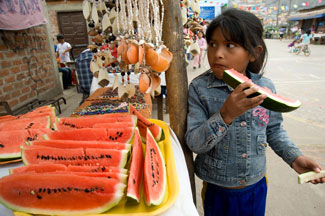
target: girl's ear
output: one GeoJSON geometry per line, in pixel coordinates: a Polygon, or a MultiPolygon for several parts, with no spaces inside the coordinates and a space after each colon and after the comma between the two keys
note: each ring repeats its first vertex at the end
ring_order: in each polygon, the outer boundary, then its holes
{"type": "Polygon", "coordinates": [[[260,45],[258,45],[258,46],[254,48],[254,50],[255,48],[256,58],[253,56],[251,56],[249,60],[250,62],[254,62],[256,59],[257,58],[259,57],[263,50],[263,47],[260,45]]]}

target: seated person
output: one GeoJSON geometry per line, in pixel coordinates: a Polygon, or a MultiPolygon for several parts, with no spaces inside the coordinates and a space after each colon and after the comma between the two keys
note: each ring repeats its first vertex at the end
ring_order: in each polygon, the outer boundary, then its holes
{"type": "Polygon", "coordinates": [[[63,75],[62,77],[63,81],[63,85],[64,89],[68,89],[70,85],[71,87],[72,85],[72,72],[70,68],[68,67],[66,67],[65,62],[69,62],[70,60],[70,53],[69,53],[71,49],[72,48],[70,44],[64,41],[64,37],[62,34],[58,34],[57,37],[58,42],[59,42],[56,47],[57,58],[58,62],[59,70],[63,75]]]}
{"type": "Polygon", "coordinates": [[[90,49],[86,49],[81,53],[80,54],[76,60],[75,65],[78,76],[79,83],[78,90],[79,92],[83,94],[83,97],[81,103],[83,103],[84,99],[88,98],[90,94],[90,89],[93,77],[93,73],[90,70],[90,63],[93,56],[93,54],[90,49]]]}

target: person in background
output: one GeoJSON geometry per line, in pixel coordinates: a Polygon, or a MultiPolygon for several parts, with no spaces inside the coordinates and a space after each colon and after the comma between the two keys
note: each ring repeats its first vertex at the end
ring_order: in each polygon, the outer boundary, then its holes
{"type": "MultiPolygon", "coordinates": [[[[267,56],[267,50],[263,37],[263,27],[260,20],[252,13],[232,8],[225,11],[211,22],[207,30],[206,38],[208,45],[208,58],[210,69],[192,80],[189,87],[187,123],[187,130],[185,136],[185,140],[190,150],[197,154],[195,161],[195,171],[197,176],[203,180],[202,196],[204,200],[204,216],[211,216],[219,215],[226,216],[244,216],[249,215],[264,216],[265,212],[267,192],[266,173],[266,149],[269,145],[285,162],[299,174],[311,171],[320,172],[322,168],[319,163],[304,155],[297,146],[289,137],[283,126],[283,118],[281,113],[272,111],[260,106],[266,97],[265,93],[252,97],[247,97],[259,91],[249,81],[239,84],[234,90],[222,80],[224,70],[232,68],[258,85],[267,88],[274,93],[276,92],[274,85],[271,80],[262,76],[267,56]]],[[[310,183],[325,183],[325,178],[319,178],[310,183]]]]}
{"type": "Polygon", "coordinates": [[[58,34],[57,37],[58,43],[55,51],[57,54],[57,58],[59,70],[62,74],[63,85],[64,89],[68,89],[71,85],[72,87],[72,72],[70,68],[66,67],[65,62],[69,62],[70,60],[70,56],[69,52],[71,49],[72,48],[70,44],[64,41],[64,37],[62,34],[58,34]]]}
{"type": "Polygon", "coordinates": [[[305,45],[307,48],[310,43],[311,38],[312,40],[313,35],[311,34],[311,30],[307,30],[306,33],[301,36],[301,40],[302,40],[298,47],[299,47],[299,51],[298,52],[302,51],[301,50],[305,45]]]}
{"type": "Polygon", "coordinates": [[[82,101],[79,103],[82,104],[85,99],[89,97],[91,85],[93,77],[93,73],[90,70],[90,63],[93,56],[93,51],[92,53],[90,49],[86,49],[79,55],[75,62],[76,72],[77,70],[79,84],[78,87],[78,91],[83,94],[82,101]]]}
{"type": "Polygon", "coordinates": [[[206,41],[204,37],[203,36],[203,32],[201,31],[199,31],[197,35],[198,35],[198,40],[197,38],[198,42],[197,40],[200,50],[200,54],[195,56],[194,60],[193,69],[196,69],[198,66],[200,69],[201,65],[202,57],[205,51],[206,47],[206,41]]]}

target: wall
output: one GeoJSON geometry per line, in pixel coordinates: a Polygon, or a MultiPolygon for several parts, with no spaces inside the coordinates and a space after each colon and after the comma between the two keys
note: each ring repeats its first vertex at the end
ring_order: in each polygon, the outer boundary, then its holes
{"type": "MultiPolygon", "coordinates": [[[[0,30],[0,101],[7,101],[12,109],[19,107],[35,99],[50,99],[63,92],[60,84],[58,71],[54,54],[53,42],[51,41],[48,33],[49,29],[48,24],[18,31],[8,31],[0,30]]],[[[44,14],[47,14],[46,6],[43,2],[44,14]]]]}

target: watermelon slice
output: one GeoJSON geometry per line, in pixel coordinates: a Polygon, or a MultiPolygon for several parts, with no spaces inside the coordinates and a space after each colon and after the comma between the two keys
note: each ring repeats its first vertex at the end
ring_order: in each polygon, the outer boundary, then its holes
{"type": "Polygon", "coordinates": [[[162,202],[166,193],[167,187],[167,179],[164,159],[154,138],[149,129],[148,129],[147,133],[145,158],[144,165],[144,192],[145,202],[148,206],[153,205],[160,205],[162,202]]]}
{"type": "Polygon", "coordinates": [[[69,165],[67,168],[68,171],[77,172],[100,172],[112,172],[126,174],[128,173],[128,170],[123,168],[116,167],[110,166],[87,166],[85,165],[81,166],[69,165]]]}
{"type": "Polygon", "coordinates": [[[34,172],[38,173],[49,172],[62,171],[66,171],[67,169],[67,167],[66,166],[61,164],[48,163],[44,163],[42,164],[33,164],[26,166],[18,167],[13,169],[9,169],[9,173],[11,174],[29,172],[34,172]]]}
{"type": "MultiPolygon", "coordinates": [[[[56,129],[54,130],[66,130],[77,129],[88,128],[92,128],[95,124],[104,123],[108,124],[109,123],[128,122],[132,123],[131,126],[135,127],[137,121],[137,117],[133,115],[130,115],[126,114],[115,116],[117,115],[107,114],[109,115],[104,115],[87,117],[83,117],[79,118],[69,117],[59,118],[55,124],[54,128],[56,129]]],[[[109,128],[115,128],[116,126],[111,125],[113,126],[109,128]]]]}
{"type": "Polygon", "coordinates": [[[42,117],[28,118],[21,118],[14,120],[2,122],[0,124],[0,131],[20,130],[26,129],[24,130],[30,129],[49,128],[47,129],[51,128],[51,122],[49,116],[40,116],[42,117]]]}
{"type": "Polygon", "coordinates": [[[55,140],[74,140],[95,141],[93,140],[102,141],[108,141],[119,142],[130,143],[133,137],[134,133],[134,127],[127,127],[123,128],[86,128],[75,130],[55,131],[43,137],[46,140],[52,139],[55,140]]]}
{"type": "Polygon", "coordinates": [[[21,157],[21,151],[20,146],[24,146],[26,142],[27,142],[39,139],[42,135],[46,133],[50,133],[52,131],[49,129],[31,129],[27,130],[20,130],[4,131],[0,132],[0,159],[5,160],[3,159],[7,160],[21,157]]]}
{"type": "Polygon", "coordinates": [[[137,204],[138,203],[140,202],[140,187],[142,183],[143,177],[144,157],[144,156],[141,139],[138,129],[135,130],[135,135],[133,145],[132,156],[129,175],[127,187],[127,193],[128,203],[134,203],[135,200],[137,204]]]}
{"type": "Polygon", "coordinates": [[[142,140],[145,144],[146,138],[147,128],[149,129],[157,142],[164,139],[164,135],[163,131],[161,127],[153,123],[152,123],[147,119],[139,112],[138,112],[132,104],[129,104],[129,113],[133,115],[136,115],[138,119],[137,124],[142,140]]]}
{"type": "Polygon", "coordinates": [[[131,144],[115,142],[99,141],[86,141],[66,140],[38,140],[30,143],[32,145],[40,146],[44,146],[58,148],[96,148],[111,149],[126,150],[130,150],[132,145],[131,144]]]}
{"type": "Polygon", "coordinates": [[[264,94],[268,96],[267,97],[261,105],[262,106],[270,110],[278,112],[289,112],[294,110],[300,107],[302,103],[298,100],[294,100],[286,98],[276,94],[272,93],[269,89],[261,87],[254,83],[248,78],[242,74],[233,69],[229,69],[231,70],[225,70],[223,74],[223,79],[227,84],[233,88],[235,88],[240,84],[246,82],[244,81],[248,81],[253,85],[250,87],[255,87],[258,89],[257,94],[258,95],[264,94]]]}
{"type": "Polygon", "coordinates": [[[124,167],[127,161],[128,155],[128,150],[105,149],[85,148],[87,149],[80,148],[68,149],[54,148],[42,146],[28,146],[22,149],[22,158],[25,165],[34,164],[47,163],[49,162],[57,164],[72,165],[93,165],[114,166],[122,168],[124,167]]]}
{"type": "Polygon", "coordinates": [[[108,210],[119,203],[123,196],[123,191],[126,186],[115,179],[110,179],[99,177],[93,177],[77,175],[69,173],[64,174],[50,173],[19,173],[3,177],[0,181],[0,202],[10,209],[23,212],[35,214],[56,215],[79,215],[99,213],[104,212],[108,210]]]}

